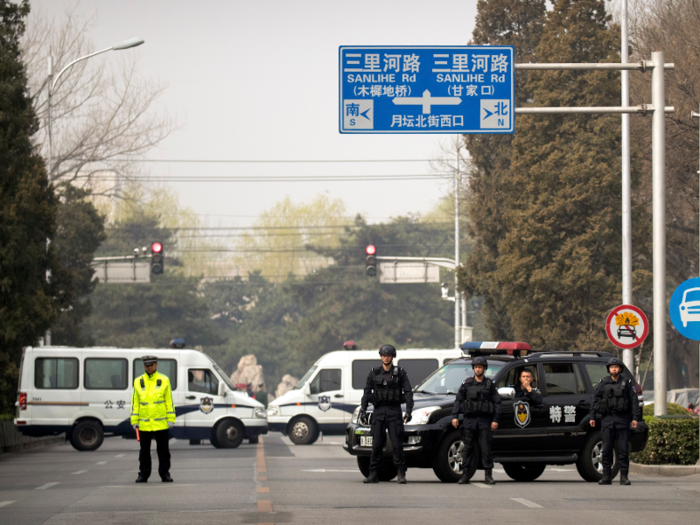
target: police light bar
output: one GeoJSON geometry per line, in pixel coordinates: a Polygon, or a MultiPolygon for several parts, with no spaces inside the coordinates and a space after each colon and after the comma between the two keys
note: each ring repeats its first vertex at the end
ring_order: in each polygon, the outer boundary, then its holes
{"type": "Polygon", "coordinates": [[[472,355],[482,354],[507,355],[526,355],[531,352],[531,348],[529,344],[522,342],[466,342],[461,345],[461,349],[472,355]]]}
{"type": "Polygon", "coordinates": [[[376,247],[373,245],[369,245],[366,247],[366,251],[367,255],[375,255],[376,253],[376,247]]]}

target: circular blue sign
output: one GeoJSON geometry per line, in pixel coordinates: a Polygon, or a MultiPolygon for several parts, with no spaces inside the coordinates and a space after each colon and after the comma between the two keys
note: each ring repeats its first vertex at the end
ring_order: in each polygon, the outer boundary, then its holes
{"type": "Polygon", "coordinates": [[[685,337],[692,340],[700,341],[700,278],[691,278],[679,285],[674,292],[671,298],[669,306],[669,310],[671,321],[678,332],[685,337]]]}

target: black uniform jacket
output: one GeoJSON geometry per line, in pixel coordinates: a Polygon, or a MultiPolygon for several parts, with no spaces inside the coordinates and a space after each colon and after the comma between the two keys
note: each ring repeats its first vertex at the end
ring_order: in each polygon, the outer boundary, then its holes
{"type": "MultiPolygon", "coordinates": [[[[486,422],[491,423],[491,422],[498,423],[501,411],[501,398],[497,390],[495,383],[491,380],[491,385],[488,396],[492,403],[494,408],[493,414],[488,416],[480,415],[466,415],[463,423],[465,427],[470,427],[468,420],[472,420],[477,421],[482,424],[486,422]]],[[[463,412],[463,402],[465,401],[467,394],[467,385],[465,380],[458,390],[452,412],[453,417],[456,418],[458,414],[463,412]]],[[[484,382],[488,379],[484,378],[484,382]]]]}
{"type": "Polygon", "coordinates": [[[613,381],[613,386],[621,382],[625,382],[625,394],[629,402],[629,409],[627,412],[619,413],[620,412],[603,414],[599,412],[599,404],[603,397],[606,382],[600,381],[597,386],[589,415],[590,419],[602,419],[601,424],[603,428],[628,428],[632,420],[638,421],[642,421],[642,411],[639,405],[639,400],[634,388],[631,380],[620,375],[617,381],[613,381]]]}
{"type": "MultiPolygon", "coordinates": [[[[386,413],[398,413],[398,417],[401,418],[401,411],[400,404],[385,404],[375,400],[373,393],[375,382],[375,371],[378,369],[372,369],[368,375],[364,392],[361,402],[361,410],[365,412],[370,401],[374,404],[374,418],[386,413]]],[[[406,413],[411,415],[414,404],[412,389],[406,372],[403,368],[398,367],[399,384],[403,390],[406,407],[406,413]]],[[[396,367],[393,364],[388,371],[382,366],[378,375],[382,381],[393,382],[393,372],[396,367]]]]}
{"type": "Polygon", "coordinates": [[[515,398],[532,403],[533,405],[538,406],[542,404],[543,400],[542,396],[540,392],[537,388],[532,387],[532,391],[528,392],[525,390],[518,388],[515,392],[515,398]]]}

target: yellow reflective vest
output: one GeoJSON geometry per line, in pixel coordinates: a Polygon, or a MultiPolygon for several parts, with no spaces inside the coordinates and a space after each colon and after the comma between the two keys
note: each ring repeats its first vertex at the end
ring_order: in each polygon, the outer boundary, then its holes
{"type": "Polygon", "coordinates": [[[133,389],[131,415],[131,425],[138,425],[140,431],[155,431],[168,429],[168,422],[175,422],[176,416],[172,398],[172,392],[170,382],[167,376],[160,374],[156,371],[151,377],[146,373],[135,379],[133,389]]]}

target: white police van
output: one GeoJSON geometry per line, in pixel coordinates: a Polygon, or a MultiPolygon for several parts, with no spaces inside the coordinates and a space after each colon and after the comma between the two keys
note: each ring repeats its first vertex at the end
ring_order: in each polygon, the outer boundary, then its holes
{"type": "MultiPolygon", "coordinates": [[[[350,422],[353,412],[360,404],[367,378],[371,369],[382,365],[378,350],[346,350],[330,352],[321,357],[304,375],[294,389],[286,393],[268,404],[267,415],[270,430],[282,432],[295,444],[313,444],[322,432],[326,435],[342,435],[350,422]]],[[[408,349],[398,350],[394,363],[407,371],[410,383],[414,386],[423,381],[426,377],[446,363],[463,355],[460,349],[408,349]]]]}
{"type": "Polygon", "coordinates": [[[246,438],[255,444],[259,435],[268,433],[265,406],[234,387],[224,371],[205,353],[189,349],[148,349],[45,347],[26,347],[21,362],[16,427],[23,435],[36,436],[57,435],[63,432],[76,450],[87,451],[99,448],[106,434],[136,437],[130,423],[131,402],[134,379],[145,373],[141,358],[144,354],[158,357],[158,372],[168,377],[171,384],[176,417],[175,426],[169,431],[175,439],[189,439],[193,444],[207,438],[217,448],[236,448],[246,438]]]}

